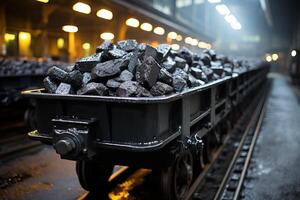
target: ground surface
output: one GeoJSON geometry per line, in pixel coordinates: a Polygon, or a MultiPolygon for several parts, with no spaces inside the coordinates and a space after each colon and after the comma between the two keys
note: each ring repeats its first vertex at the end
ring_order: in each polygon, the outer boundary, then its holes
{"type": "Polygon", "coordinates": [[[267,103],[267,110],[256,146],[254,152],[251,168],[248,172],[248,180],[244,191],[245,199],[265,200],[300,199],[300,174],[299,170],[300,164],[300,105],[297,96],[294,91],[287,78],[276,74],[273,78],[273,82],[267,103]]]}

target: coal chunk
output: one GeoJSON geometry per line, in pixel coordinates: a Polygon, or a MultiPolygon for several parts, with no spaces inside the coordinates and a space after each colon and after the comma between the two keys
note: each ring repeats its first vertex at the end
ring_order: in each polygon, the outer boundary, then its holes
{"type": "Polygon", "coordinates": [[[192,67],[190,72],[192,75],[198,79],[201,79],[202,77],[203,70],[202,72],[202,70],[198,68],[192,67]]]}
{"type": "Polygon", "coordinates": [[[225,76],[231,76],[232,74],[232,68],[224,67],[224,70],[225,76]]]}
{"type": "Polygon", "coordinates": [[[128,68],[129,71],[134,74],[136,71],[136,67],[139,65],[141,65],[141,62],[139,58],[139,52],[137,51],[133,51],[135,52],[132,52],[126,55],[126,57],[129,57],[129,61],[128,68]]]}
{"type": "Polygon", "coordinates": [[[113,49],[108,51],[108,54],[111,59],[114,59],[123,57],[126,53],[126,52],[120,49],[115,48],[113,49]]]}
{"type": "Polygon", "coordinates": [[[187,61],[182,58],[177,56],[176,56],[174,60],[175,62],[175,66],[176,68],[180,68],[183,69],[187,63],[185,62],[187,61]]]}
{"type": "Polygon", "coordinates": [[[180,49],[179,52],[179,56],[185,59],[188,65],[189,63],[189,66],[192,62],[193,56],[193,54],[188,48],[184,47],[180,49]]]}
{"type": "Polygon", "coordinates": [[[66,83],[60,83],[55,92],[57,94],[65,95],[68,94],[73,94],[74,92],[71,85],[66,83]]]}
{"type": "Polygon", "coordinates": [[[112,42],[108,41],[104,41],[103,43],[96,48],[96,53],[99,53],[103,51],[108,51],[114,49],[114,44],[112,42]]]}
{"type": "Polygon", "coordinates": [[[174,72],[176,67],[176,63],[175,62],[172,58],[168,57],[167,60],[162,63],[162,67],[166,69],[168,72],[172,73],[174,72]]]}
{"type": "Polygon", "coordinates": [[[161,62],[163,58],[163,55],[157,51],[157,49],[149,45],[146,45],[146,48],[144,54],[143,60],[145,60],[149,57],[153,57],[157,62],[161,62]]]}
{"type": "Polygon", "coordinates": [[[86,85],[85,85],[77,91],[77,94],[80,95],[95,95],[104,96],[108,94],[108,88],[103,84],[101,83],[91,82],[86,85]]]}
{"type": "Polygon", "coordinates": [[[123,82],[127,81],[131,81],[132,80],[134,76],[130,71],[126,70],[125,70],[121,72],[120,76],[116,78],[117,80],[118,81],[123,82]]]}
{"type": "Polygon", "coordinates": [[[210,66],[211,58],[208,54],[202,54],[200,55],[201,61],[202,61],[204,65],[210,66]]]}
{"type": "Polygon", "coordinates": [[[173,82],[172,75],[172,74],[167,71],[167,70],[163,68],[161,69],[160,70],[159,76],[158,80],[169,85],[172,85],[172,80],[173,82]]]}
{"type": "Polygon", "coordinates": [[[116,59],[114,60],[110,60],[103,63],[99,63],[93,68],[91,73],[92,77],[92,79],[112,77],[117,75],[123,70],[127,67],[129,61],[127,60],[120,59],[116,59]]]}
{"type": "Polygon", "coordinates": [[[90,83],[91,77],[91,73],[86,72],[83,74],[82,83],[84,85],[86,85],[89,81],[90,83]]]}
{"type": "Polygon", "coordinates": [[[174,78],[173,76],[173,87],[176,92],[180,92],[186,88],[187,87],[187,83],[186,80],[179,76],[175,76],[174,78]]]}
{"type": "Polygon", "coordinates": [[[153,96],[158,96],[165,95],[169,94],[173,92],[173,88],[170,86],[166,84],[161,82],[157,82],[151,89],[150,92],[153,96]]]}
{"type": "Polygon", "coordinates": [[[109,79],[106,84],[107,87],[112,90],[115,90],[120,87],[121,83],[113,79],[109,79]]]}
{"type": "Polygon", "coordinates": [[[47,76],[43,81],[45,89],[47,90],[47,92],[51,93],[55,93],[55,92],[57,88],[57,84],[54,82],[47,76]]]}
{"type": "Polygon", "coordinates": [[[184,79],[184,80],[188,80],[188,74],[183,70],[179,68],[176,68],[175,73],[174,71],[173,76],[178,76],[184,79]]]}
{"type": "Polygon", "coordinates": [[[212,80],[213,76],[214,73],[213,73],[212,69],[209,68],[205,66],[202,66],[201,68],[203,72],[204,72],[207,77],[208,80],[212,80]]]}
{"type": "Polygon", "coordinates": [[[53,80],[63,82],[66,78],[68,74],[67,73],[67,72],[55,66],[54,66],[50,68],[48,72],[48,76],[53,80]]]}
{"type": "Polygon", "coordinates": [[[123,82],[117,90],[116,92],[116,96],[125,97],[132,97],[137,95],[138,83],[134,81],[125,81],[127,82],[123,82]]]}
{"type": "Polygon", "coordinates": [[[83,77],[82,73],[78,70],[74,70],[74,71],[69,72],[67,78],[67,83],[69,83],[74,86],[76,87],[80,87],[82,85],[83,77]]]}
{"type": "Polygon", "coordinates": [[[137,88],[137,92],[136,96],[139,97],[151,97],[152,96],[150,92],[146,89],[140,85],[138,85],[137,88]]]}
{"type": "Polygon", "coordinates": [[[95,54],[94,54],[90,56],[79,59],[76,63],[76,67],[82,72],[90,72],[96,65],[102,61],[102,53],[97,53],[95,54]]]}
{"type": "Polygon", "coordinates": [[[211,67],[212,71],[219,76],[223,76],[224,70],[222,66],[218,67],[211,67]]]}
{"type": "Polygon", "coordinates": [[[203,51],[205,53],[209,55],[210,55],[212,61],[216,61],[216,57],[217,59],[215,51],[211,49],[207,49],[203,51]]]}
{"type": "Polygon", "coordinates": [[[138,45],[137,41],[133,39],[128,39],[130,40],[124,40],[117,42],[117,46],[118,48],[123,50],[127,52],[128,52],[132,51],[136,49],[138,45]]]}
{"type": "Polygon", "coordinates": [[[146,50],[147,45],[144,43],[140,43],[137,48],[138,48],[138,51],[143,52],[146,50]]]}
{"type": "Polygon", "coordinates": [[[159,65],[155,60],[154,58],[150,56],[151,57],[146,58],[144,62],[140,65],[137,68],[136,72],[135,77],[138,83],[139,83],[147,88],[151,88],[154,85],[158,78],[160,70],[160,66],[159,65]]]}
{"type": "Polygon", "coordinates": [[[157,46],[157,51],[159,55],[160,53],[160,57],[163,59],[161,60],[164,60],[168,57],[170,53],[171,47],[169,44],[161,44],[157,46]]]}
{"type": "Polygon", "coordinates": [[[188,77],[189,75],[187,83],[189,87],[197,87],[205,84],[205,82],[201,80],[196,79],[193,75],[189,74],[188,77]]]}

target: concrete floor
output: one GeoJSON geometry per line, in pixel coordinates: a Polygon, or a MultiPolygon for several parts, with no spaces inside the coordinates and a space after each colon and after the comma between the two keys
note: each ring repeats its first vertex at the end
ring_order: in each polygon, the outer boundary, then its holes
{"type": "Polygon", "coordinates": [[[287,78],[276,74],[273,78],[273,82],[267,103],[267,110],[255,149],[245,185],[244,195],[247,200],[253,199],[258,200],[262,199],[275,200],[287,199],[290,200],[295,199],[300,199],[300,173],[299,169],[300,165],[300,107],[298,99],[294,91],[287,78]]]}

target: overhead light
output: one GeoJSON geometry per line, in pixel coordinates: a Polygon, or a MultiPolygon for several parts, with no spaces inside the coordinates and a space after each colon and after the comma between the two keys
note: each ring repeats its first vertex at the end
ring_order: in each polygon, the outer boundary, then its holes
{"type": "Polygon", "coordinates": [[[50,1],[48,0],[36,0],[36,1],[44,3],[48,3],[50,1]]]}
{"type": "Polygon", "coordinates": [[[130,18],[126,20],[126,25],[133,27],[136,27],[134,28],[139,27],[139,23],[140,24],[138,19],[132,18],[130,18]]]}
{"type": "Polygon", "coordinates": [[[107,20],[111,20],[113,17],[113,13],[109,10],[105,9],[101,9],[97,11],[96,15],[100,18],[107,19],[107,20]]]}
{"type": "Polygon", "coordinates": [[[234,15],[230,14],[231,15],[227,15],[224,17],[226,21],[230,24],[237,22],[237,20],[234,15]]]}
{"type": "Polygon", "coordinates": [[[221,0],[208,0],[208,2],[212,4],[221,3],[221,0]]]}
{"type": "Polygon", "coordinates": [[[231,22],[231,27],[235,30],[240,30],[242,27],[240,23],[238,22],[233,22],[232,24],[231,22]]]}
{"type": "Polygon", "coordinates": [[[200,41],[198,44],[199,49],[200,48],[204,48],[202,49],[206,48],[207,44],[204,42],[200,41]]]}
{"type": "Polygon", "coordinates": [[[6,42],[11,42],[9,41],[15,40],[15,34],[7,33],[5,33],[4,38],[6,42]]]}
{"type": "Polygon", "coordinates": [[[60,50],[61,49],[64,47],[64,39],[62,38],[58,38],[57,41],[57,46],[60,50]]]}
{"type": "Polygon", "coordinates": [[[296,50],[292,50],[291,52],[291,56],[294,57],[298,54],[297,53],[296,50]]]}
{"type": "Polygon", "coordinates": [[[62,27],[62,30],[66,32],[77,32],[78,31],[78,27],[73,25],[66,25],[62,27]]]}
{"type": "Polygon", "coordinates": [[[78,12],[86,14],[90,14],[91,12],[91,7],[87,4],[81,2],[77,2],[77,3],[73,5],[73,10],[78,12]]]}
{"type": "Polygon", "coordinates": [[[171,47],[173,50],[179,50],[180,48],[181,47],[177,44],[172,44],[171,47]]]}
{"type": "Polygon", "coordinates": [[[190,44],[194,46],[197,46],[198,42],[198,40],[196,39],[192,39],[190,44]]]}
{"type": "Polygon", "coordinates": [[[106,40],[110,40],[114,39],[114,34],[109,32],[105,32],[100,35],[101,39],[106,40]]]}
{"type": "Polygon", "coordinates": [[[226,5],[222,4],[218,5],[216,5],[215,9],[216,7],[216,10],[220,13],[218,14],[225,15],[229,15],[230,14],[230,10],[229,9],[226,5]]]}
{"type": "Polygon", "coordinates": [[[181,41],[182,40],[182,36],[178,34],[176,38],[177,41],[181,41]]]}
{"type": "Polygon", "coordinates": [[[271,62],[272,60],[272,56],[267,54],[265,59],[266,59],[267,62],[271,62]]]}
{"type": "Polygon", "coordinates": [[[89,44],[91,43],[83,43],[82,48],[85,50],[89,50],[91,45],[89,44]]]}
{"type": "Polygon", "coordinates": [[[278,54],[274,53],[273,55],[272,53],[272,59],[273,61],[277,61],[279,57],[278,54]]]}
{"type": "Polygon", "coordinates": [[[212,47],[212,45],[208,43],[207,44],[206,48],[209,49],[213,48],[212,47]]]}
{"type": "Polygon", "coordinates": [[[164,28],[160,27],[155,27],[153,31],[154,33],[159,35],[163,35],[165,32],[164,28]]]}
{"type": "Polygon", "coordinates": [[[171,39],[176,39],[177,35],[177,33],[172,31],[173,32],[169,32],[167,37],[171,39]]]}
{"type": "Polygon", "coordinates": [[[19,39],[22,40],[26,40],[30,38],[31,36],[31,34],[27,32],[19,32],[19,39]]]}
{"type": "Polygon", "coordinates": [[[152,31],[153,28],[151,24],[149,23],[144,23],[142,24],[141,24],[140,28],[145,31],[149,31],[147,32],[152,31]]]}
{"type": "Polygon", "coordinates": [[[186,37],[184,41],[186,42],[184,43],[191,44],[193,39],[190,37],[186,37]]]}

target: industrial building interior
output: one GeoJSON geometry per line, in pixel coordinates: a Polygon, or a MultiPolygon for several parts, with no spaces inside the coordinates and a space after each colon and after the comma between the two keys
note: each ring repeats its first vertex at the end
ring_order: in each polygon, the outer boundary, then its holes
{"type": "Polygon", "coordinates": [[[291,0],[87,0],[0,0],[0,200],[58,199],[73,200],[94,199],[129,200],[150,199],[181,200],[221,200],[300,199],[300,176],[298,170],[300,155],[300,1],[291,0]]]}

